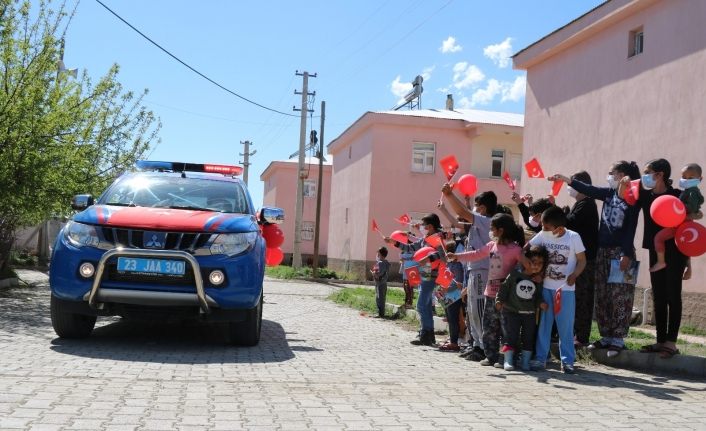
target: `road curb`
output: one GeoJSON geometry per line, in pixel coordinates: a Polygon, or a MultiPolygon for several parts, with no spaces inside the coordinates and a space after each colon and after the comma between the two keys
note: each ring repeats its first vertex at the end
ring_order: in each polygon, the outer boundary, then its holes
{"type": "Polygon", "coordinates": [[[706,378],[706,358],[679,354],[667,359],[661,358],[658,353],[643,353],[633,350],[623,350],[618,356],[612,357],[607,357],[607,350],[603,349],[591,351],[592,358],[601,364],[617,368],[622,368],[651,373],[671,373],[686,374],[693,377],[706,378]]]}

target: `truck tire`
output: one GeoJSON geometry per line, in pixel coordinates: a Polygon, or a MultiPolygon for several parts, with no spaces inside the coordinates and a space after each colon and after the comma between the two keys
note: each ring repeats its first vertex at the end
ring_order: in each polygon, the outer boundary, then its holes
{"type": "Polygon", "coordinates": [[[246,320],[241,322],[228,322],[228,333],[230,342],[235,345],[246,346],[254,346],[258,344],[260,339],[261,326],[262,321],[263,297],[261,293],[258,305],[252,309],[248,311],[246,320]]]}
{"type": "Polygon", "coordinates": [[[62,338],[86,338],[91,334],[96,322],[96,316],[92,316],[72,313],[62,311],[60,301],[56,300],[54,296],[51,296],[50,308],[52,325],[56,334],[62,338]]]}

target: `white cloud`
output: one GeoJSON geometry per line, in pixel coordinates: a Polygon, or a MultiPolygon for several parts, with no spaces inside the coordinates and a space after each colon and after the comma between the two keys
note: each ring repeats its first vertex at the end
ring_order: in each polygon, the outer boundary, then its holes
{"type": "Polygon", "coordinates": [[[484,55],[493,61],[498,67],[503,68],[509,67],[511,63],[512,47],[511,43],[512,39],[509,37],[502,42],[498,44],[492,45],[487,46],[483,51],[484,55]]]}
{"type": "Polygon", "coordinates": [[[502,95],[501,102],[510,101],[516,102],[520,100],[525,96],[526,86],[526,76],[518,76],[515,81],[511,83],[507,82],[503,87],[503,91],[502,95]]]}
{"type": "Polygon", "coordinates": [[[494,79],[489,79],[486,88],[476,90],[471,97],[471,106],[482,105],[486,105],[493,101],[496,96],[502,92],[502,84],[498,80],[494,79]]]}
{"type": "Polygon", "coordinates": [[[392,82],[390,87],[392,94],[399,98],[403,98],[408,92],[412,90],[412,82],[400,82],[401,77],[399,74],[392,82]]]}
{"type": "Polygon", "coordinates": [[[439,49],[442,53],[446,54],[447,53],[454,53],[462,50],[462,46],[458,45],[455,38],[451,36],[450,36],[445,40],[443,41],[441,46],[439,49]]]}
{"type": "Polygon", "coordinates": [[[478,67],[474,65],[470,65],[466,62],[459,62],[454,65],[453,70],[453,85],[456,89],[460,90],[471,87],[485,79],[485,76],[478,67]]]}
{"type": "Polygon", "coordinates": [[[435,70],[436,66],[434,65],[435,66],[430,66],[423,69],[421,73],[422,78],[423,76],[424,82],[425,82],[430,80],[432,72],[435,70]]]}
{"type": "Polygon", "coordinates": [[[471,108],[480,105],[487,105],[493,102],[499,97],[501,103],[510,101],[515,103],[525,97],[526,81],[526,76],[519,76],[513,81],[500,81],[496,79],[489,79],[485,88],[478,89],[472,94],[470,98],[466,97],[462,97],[457,103],[460,108],[471,108]]]}

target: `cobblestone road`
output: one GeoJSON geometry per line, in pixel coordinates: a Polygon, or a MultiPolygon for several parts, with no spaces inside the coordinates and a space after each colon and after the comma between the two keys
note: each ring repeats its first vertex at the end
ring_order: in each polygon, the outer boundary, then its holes
{"type": "Polygon", "coordinates": [[[57,339],[50,325],[47,285],[0,290],[0,429],[171,430],[234,429],[329,430],[556,429],[706,429],[706,382],[654,376],[596,366],[578,369],[576,375],[566,377],[557,370],[528,374],[481,367],[452,355],[409,345],[412,333],[391,322],[360,316],[358,312],[325,301],[329,287],[311,284],[267,282],[262,342],[255,348],[238,348],[224,345],[224,334],[216,327],[201,325],[154,325],[103,319],[91,338],[79,341],[57,339]]]}

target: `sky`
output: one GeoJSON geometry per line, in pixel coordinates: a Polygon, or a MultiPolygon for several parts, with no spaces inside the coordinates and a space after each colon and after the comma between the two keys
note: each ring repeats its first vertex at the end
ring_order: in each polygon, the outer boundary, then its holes
{"type": "Polygon", "coordinates": [[[262,206],[263,185],[259,177],[272,161],[285,160],[299,149],[300,113],[292,110],[301,106],[302,77],[295,72],[310,72],[309,91],[317,93],[308,100],[314,111],[307,120],[307,138],[311,129],[319,130],[321,101],[326,101],[324,144],[328,144],[366,112],[390,110],[411,90],[411,83],[418,74],[424,78],[421,108],[444,109],[447,94],[453,94],[456,108],[524,113],[525,72],[513,69],[510,56],[600,4],[603,0],[508,0],[500,1],[460,0],[310,0],[303,2],[264,0],[257,1],[101,0],[106,6],[173,55],[227,89],[281,114],[251,104],[205,80],[146,40],[94,0],[81,0],[67,30],[64,60],[67,68],[77,68],[97,81],[116,62],[120,67],[118,79],[127,91],[149,91],[143,103],[161,119],[160,141],[150,148],[149,159],[201,163],[240,164],[245,147],[239,143],[249,139],[256,154],[250,158],[249,189],[256,207],[262,206]]]}

